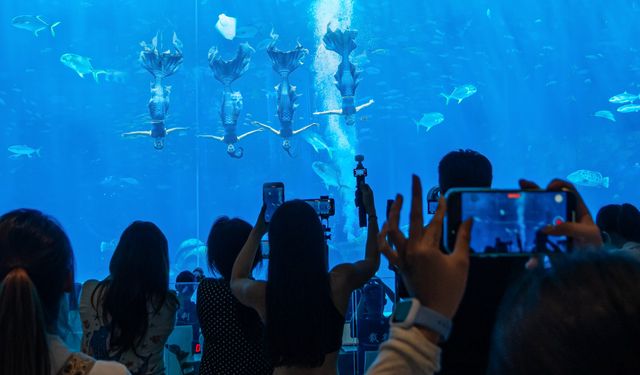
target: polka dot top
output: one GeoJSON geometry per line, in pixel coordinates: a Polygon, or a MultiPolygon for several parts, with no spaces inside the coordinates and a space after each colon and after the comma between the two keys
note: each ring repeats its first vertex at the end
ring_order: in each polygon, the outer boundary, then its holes
{"type": "Polygon", "coordinates": [[[227,281],[209,278],[202,281],[199,285],[197,293],[197,311],[204,340],[203,356],[200,367],[200,375],[245,375],[273,374],[273,370],[266,354],[264,340],[264,327],[260,320],[259,316],[254,310],[244,306],[232,295],[227,281]]]}

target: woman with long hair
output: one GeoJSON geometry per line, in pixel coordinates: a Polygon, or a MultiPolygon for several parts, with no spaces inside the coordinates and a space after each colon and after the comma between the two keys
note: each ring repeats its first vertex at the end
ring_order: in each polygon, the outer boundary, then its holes
{"type": "Polygon", "coordinates": [[[231,278],[231,290],[240,302],[256,310],[265,323],[267,352],[275,368],[274,374],[337,374],[337,355],[341,346],[345,315],[351,293],[372,277],[378,269],[380,260],[376,238],[379,231],[372,192],[368,186],[363,186],[363,198],[369,221],[365,259],[354,263],[342,264],[327,271],[327,248],[323,228],[317,213],[309,204],[298,200],[287,202],[276,210],[268,227],[269,239],[269,255],[268,278],[266,282],[251,280],[251,266],[262,237],[267,231],[263,209],[256,224],[235,263],[231,278]]]}
{"type": "Polygon", "coordinates": [[[97,361],[81,353],[72,353],[65,345],[60,337],[59,316],[61,301],[64,295],[73,291],[74,265],[73,252],[68,237],[56,221],[36,210],[22,209],[7,213],[0,217],[0,375],[45,375],[62,373],[63,369],[75,374],[128,374],[126,368],[118,363],[97,361]]]}
{"type": "MultiPolygon", "coordinates": [[[[241,304],[231,293],[230,281],[233,264],[252,230],[252,226],[244,220],[235,218],[221,217],[212,226],[207,242],[207,258],[210,269],[220,276],[220,278],[208,278],[199,283],[197,299],[197,311],[204,338],[204,348],[199,373],[203,375],[229,374],[240,375],[265,375],[274,373],[267,357],[264,344],[264,326],[255,310],[241,304]]],[[[253,269],[262,262],[262,252],[258,249],[252,263],[253,269]]]]}
{"type": "Polygon", "coordinates": [[[164,374],[163,352],[165,344],[174,327],[176,314],[179,304],[175,293],[169,291],[169,271],[168,244],[164,235],[154,223],[137,221],[131,224],[123,233],[112,257],[109,268],[110,276],[102,281],[90,280],[84,284],[80,300],[80,313],[83,324],[82,348],[84,352],[99,359],[106,359],[118,361],[128,367],[132,374],[149,375],[164,374]]]}

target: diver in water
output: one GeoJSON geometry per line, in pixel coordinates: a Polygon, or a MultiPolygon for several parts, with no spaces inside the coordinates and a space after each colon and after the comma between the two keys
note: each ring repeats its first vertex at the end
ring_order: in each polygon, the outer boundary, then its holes
{"type": "Polygon", "coordinates": [[[199,135],[198,137],[217,140],[227,144],[227,152],[231,158],[241,158],[244,152],[243,148],[236,145],[240,140],[254,133],[263,131],[263,129],[257,129],[238,136],[236,131],[238,118],[243,106],[242,96],[240,92],[233,92],[229,90],[225,90],[223,93],[223,99],[221,115],[224,128],[224,136],[206,135],[199,135]]]}
{"type": "Polygon", "coordinates": [[[340,92],[342,97],[342,104],[341,109],[337,109],[315,112],[314,115],[341,115],[345,116],[345,121],[347,125],[355,125],[355,114],[361,110],[372,105],[374,102],[373,98],[366,103],[359,106],[355,106],[355,93],[360,80],[360,72],[357,71],[355,65],[351,63],[349,56],[356,47],[355,38],[358,32],[354,30],[348,30],[344,31],[340,30],[332,31],[329,25],[327,25],[327,31],[323,39],[326,49],[338,53],[341,57],[341,62],[335,75],[336,85],[340,92]]]}
{"type": "Polygon", "coordinates": [[[273,70],[280,74],[281,82],[275,87],[277,94],[277,113],[280,124],[280,131],[268,125],[255,121],[253,123],[269,130],[275,134],[283,138],[282,145],[283,149],[291,156],[291,145],[290,138],[307,130],[314,126],[318,126],[319,124],[313,123],[293,131],[293,123],[294,111],[299,105],[295,103],[299,95],[296,94],[296,87],[290,84],[289,79],[290,74],[303,64],[302,60],[309,53],[299,42],[294,50],[288,51],[280,51],[275,46],[278,36],[277,34],[271,33],[273,39],[267,49],[267,52],[272,62],[273,70]]]}
{"type": "Polygon", "coordinates": [[[162,149],[164,146],[164,139],[169,133],[189,129],[183,127],[165,128],[165,120],[169,109],[171,86],[163,86],[162,81],[165,78],[175,73],[180,67],[183,61],[182,48],[182,44],[174,32],[172,42],[175,49],[173,53],[169,50],[162,52],[158,52],[158,34],[153,38],[150,46],[145,42],[141,42],[142,50],[139,58],[141,65],[153,75],[154,80],[151,84],[151,97],[148,104],[149,113],[151,118],[152,129],[144,131],[133,131],[122,134],[123,137],[132,136],[149,136],[153,138],[155,149],[162,149]]]}
{"type": "Polygon", "coordinates": [[[209,51],[208,58],[210,67],[214,73],[215,78],[224,85],[222,94],[223,98],[221,108],[221,118],[224,131],[224,136],[207,135],[199,135],[199,137],[217,140],[227,144],[227,152],[230,157],[237,158],[241,158],[244,153],[243,148],[235,145],[242,139],[252,134],[263,131],[263,129],[257,129],[237,136],[237,122],[243,106],[242,96],[240,92],[231,91],[230,84],[244,74],[248,69],[249,63],[254,50],[248,43],[244,43],[239,46],[236,57],[232,60],[224,60],[216,47],[212,47],[209,51]]]}

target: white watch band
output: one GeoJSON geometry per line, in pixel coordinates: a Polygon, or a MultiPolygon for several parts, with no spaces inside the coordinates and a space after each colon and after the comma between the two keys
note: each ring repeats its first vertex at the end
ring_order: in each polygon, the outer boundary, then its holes
{"type": "Polygon", "coordinates": [[[397,305],[391,320],[392,325],[407,329],[417,325],[433,331],[439,334],[443,340],[447,339],[450,333],[452,326],[451,320],[436,311],[421,305],[417,298],[401,300],[397,305]]]}

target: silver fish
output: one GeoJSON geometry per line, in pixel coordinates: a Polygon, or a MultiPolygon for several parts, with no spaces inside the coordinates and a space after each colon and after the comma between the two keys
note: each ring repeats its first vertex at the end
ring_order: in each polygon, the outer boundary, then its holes
{"type": "Polygon", "coordinates": [[[638,99],[638,95],[634,95],[629,93],[626,91],[622,93],[614,96],[609,99],[609,102],[616,104],[621,104],[632,103],[636,100],[638,99]]]}
{"type": "Polygon", "coordinates": [[[61,24],[60,20],[51,24],[49,24],[43,20],[42,16],[25,15],[21,15],[13,18],[11,22],[14,27],[32,32],[37,38],[39,32],[48,28],[50,31],[52,36],[55,37],[55,32],[54,28],[61,24]]]}
{"type": "Polygon", "coordinates": [[[438,112],[423,114],[422,118],[418,121],[414,121],[418,130],[421,126],[425,128],[428,133],[431,129],[444,121],[444,115],[438,112]]]}
{"type": "Polygon", "coordinates": [[[304,139],[312,146],[315,151],[319,153],[322,149],[326,150],[330,158],[333,159],[333,151],[326,143],[319,134],[315,133],[304,134],[304,139]]]}
{"type": "Polygon", "coordinates": [[[477,92],[477,88],[471,84],[466,84],[462,86],[456,87],[449,96],[444,93],[439,94],[446,99],[446,104],[448,105],[451,99],[457,100],[459,104],[465,99],[473,95],[477,92]]]}
{"type": "Polygon", "coordinates": [[[603,110],[595,112],[594,116],[602,118],[607,119],[613,122],[617,122],[616,121],[614,114],[607,110],[603,110]]]}
{"type": "Polygon", "coordinates": [[[640,104],[627,104],[618,108],[617,111],[621,113],[627,113],[636,112],[640,111],[640,104]]]}
{"type": "Polygon", "coordinates": [[[64,53],[60,58],[61,63],[75,71],[81,78],[84,78],[85,74],[92,74],[96,82],[99,82],[99,74],[105,75],[109,73],[105,70],[97,70],[93,68],[90,58],[70,53],[64,53]]]}
{"type": "Polygon", "coordinates": [[[312,163],[312,168],[315,173],[321,178],[327,189],[330,187],[345,188],[346,186],[341,183],[339,173],[334,168],[323,162],[316,161],[312,163]]]}
{"type": "Polygon", "coordinates": [[[35,149],[26,145],[13,145],[8,147],[8,151],[13,154],[9,158],[16,159],[25,156],[31,159],[35,155],[39,157],[41,148],[35,149]]]}

